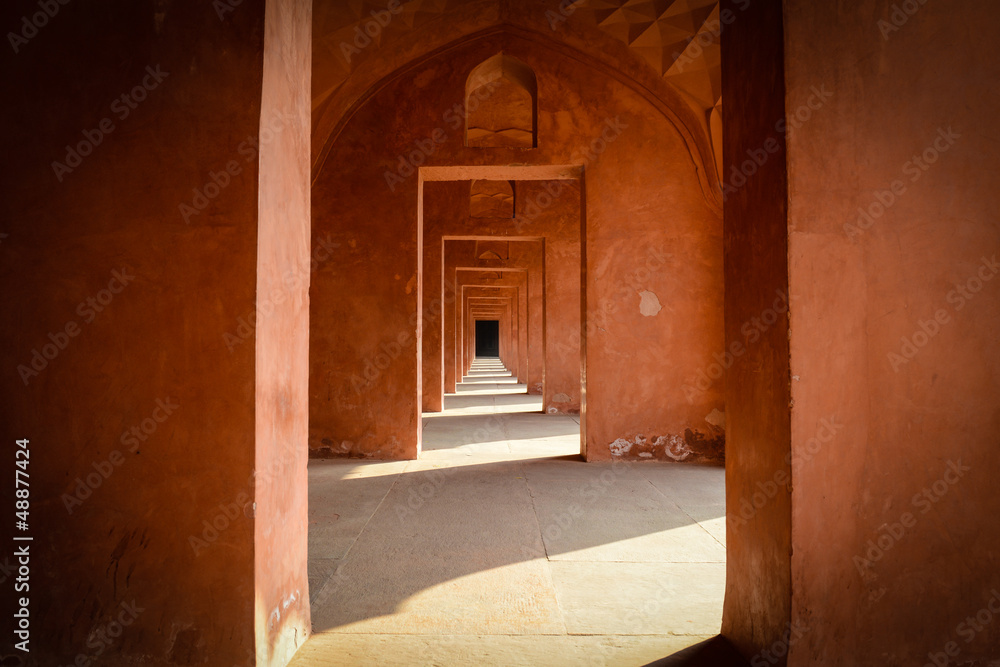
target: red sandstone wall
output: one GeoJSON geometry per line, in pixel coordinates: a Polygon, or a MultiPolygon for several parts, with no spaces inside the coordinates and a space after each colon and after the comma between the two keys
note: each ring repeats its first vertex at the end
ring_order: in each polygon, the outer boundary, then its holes
{"type": "Polygon", "coordinates": [[[996,472],[1000,467],[1000,352],[1000,282],[995,258],[1000,252],[995,128],[1000,74],[1000,16],[995,3],[982,0],[924,3],[863,0],[845,5],[786,0],[788,113],[809,119],[789,137],[789,278],[793,299],[792,321],[793,561],[793,622],[805,628],[801,640],[791,647],[791,665],[987,665],[1000,658],[1000,530],[996,472]],[[819,110],[807,113],[819,90],[827,98],[819,110]]]}
{"type": "Polygon", "coordinates": [[[737,15],[723,34],[723,95],[726,100],[724,124],[725,226],[725,342],[730,364],[726,377],[726,406],[727,584],[722,631],[746,657],[756,657],[754,664],[783,664],[787,650],[765,656],[759,652],[786,638],[791,604],[790,466],[787,459],[790,448],[788,318],[779,295],[788,293],[787,254],[787,181],[784,146],[786,135],[778,130],[784,115],[782,29],[780,3],[747,3],[736,0],[723,3],[722,10],[737,15]],[[742,166],[762,149],[767,159],[742,166]]]}
{"type": "MultiPolygon", "coordinates": [[[[278,116],[289,120],[273,141],[262,143],[257,258],[256,398],[255,626],[258,664],[285,665],[311,631],[307,566],[308,520],[308,484],[306,465],[308,457],[309,279],[311,273],[309,146],[312,0],[272,0],[267,7],[265,39],[261,134],[266,137],[267,119],[278,116]]],[[[316,261],[337,250],[317,246],[316,261]]]]}
{"type": "MultiPolygon", "coordinates": [[[[254,310],[258,203],[256,146],[260,123],[264,2],[247,0],[220,14],[213,4],[130,1],[60,4],[58,13],[15,54],[5,38],[2,64],[5,87],[0,244],[0,396],[4,508],[13,508],[13,439],[30,438],[31,656],[46,666],[94,658],[99,664],[253,664],[254,593],[253,503],[255,354],[253,330],[240,324],[254,310]],[[102,140],[69,172],[54,173],[52,162],[67,163],[65,147],[85,141],[85,132],[102,140]],[[17,370],[55,338],[59,348],[26,383],[17,370]],[[145,81],[148,87],[134,107],[120,99],[145,81]],[[201,207],[186,220],[180,204],[201,207]],[[212,172],[223,186],[213,189],[212,172]]],[[[2,26],[17,30],[22,16],[39,11],[36,2],[4,3],[2,26]]],[[[11,617],[4,613],[2,654],[11,654],[11,617]]],[[[4,584],[4,605],[10,600],[12,580],[4,584]]],[[[12,554],[8,537],[0,562],[12,554]]]]}
{"type": "Polygon", "coordinates": [[[676,455],[690,461],[699,452],[721,453],[722,382],[709,382],[703,390],[686,391],[714,362],[712,355],[722,349],[721,219],[704,198],[691,150],[675,127],[640,94],[602,72],[582,66],[559,49],[500,34],[461,44],[382,82],[344,124],[315,179],[313,200],[314,244],[324,237],[341,244],[343,261],[319,267],[312,287],[310,447],[315,454],[405,458],[417,455],[419,414],[417,354],[417,176],[409,172],[415,150],[424,165],[526,164],[585,164],[587,181],[587,303],[592,313],[604,312],[602,321],[593,320],[588,364],[588,458],[610,459],[612,442],[624,457],[651,452],[666,459],[664,440],[676,455]],[[465,149],[454,109],[462,106],[466,75],[476,65],[501,50],[532,65],[538,78],[538,149],[465,149]]]}

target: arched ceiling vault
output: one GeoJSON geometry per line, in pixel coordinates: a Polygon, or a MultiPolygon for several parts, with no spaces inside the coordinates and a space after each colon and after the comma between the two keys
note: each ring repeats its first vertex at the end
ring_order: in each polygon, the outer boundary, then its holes
{"type": "Polygon", "coordinates": [[[341,127],[361,104],[386,83],[412,67],[470,41],[503,32],[531,40],[614,77],[643,95],[677,127],[687,144],[710,204],[721,209],[716,156],[721,153],[721,137],[713,134],[712,111],[720,109],[719,0],[585,0],[572,4],[551,0],[317,0],[314,9],[313,46],[313,171],[314,179],[341,127]]]}

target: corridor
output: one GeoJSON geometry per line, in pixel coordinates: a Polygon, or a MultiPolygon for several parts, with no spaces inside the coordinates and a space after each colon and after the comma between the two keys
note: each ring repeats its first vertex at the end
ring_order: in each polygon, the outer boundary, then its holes
{"type": "Polygon", "coordinates": [[[423,451],[417,461],[310,460],[309,467],[309,567],[313,636],[297,653],[291,665],[642,665],[667,656],[719,633],[725,578],[724,468],[635,463],[583,464],[579,457],[579,417],[541,414],[541,397],[528,395],[497,359],[477,359],[470,372],[445,399],[445,412],[424,414],[423,451]]]}

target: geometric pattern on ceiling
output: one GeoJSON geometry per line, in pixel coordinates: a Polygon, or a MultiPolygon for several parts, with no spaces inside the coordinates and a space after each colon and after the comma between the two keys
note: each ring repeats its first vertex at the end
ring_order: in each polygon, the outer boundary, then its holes
{"type": "Polygon", "coordinates": [[[665,80],[695,100],[704,111],[716,106],[721,96],[721,50],[719,44],[719,0],[587,0],[576,5],[573,16],[585,17],[602,30],[625,44],[652,67],[665,80]]]}
{"type": "MultiPolygon", "coordinates": [[[[719,44],[719,0],[586,0],[575,5],[567,17],[569,21],[591,24],[625,44],[667,82],[686,95],[705,112],[719,105],[721,93],[721,56],[719,44]]],[[[366,51],[376,51],[383,41],[422,28],[462,6],[465,0],[404,0],[386,24],[374,30],[372,12],[386,19],[386,0],[333,0],[314,4],[314,49],[328,51],[333,57],[321,59],[317,93],[323,96],[348,78],[355,65],[366,57],[366,51]],[[354,50],[360,27],[362,36],[366,26],[374,34],[361,37],[359,41],[371,40],[371,45],[354,50]]],[[[539,6],[558,7],[559,3],[540,2],[539,6]]],[[[539,12],[539,19],[543,20],[544,12],[539,12]]]]}

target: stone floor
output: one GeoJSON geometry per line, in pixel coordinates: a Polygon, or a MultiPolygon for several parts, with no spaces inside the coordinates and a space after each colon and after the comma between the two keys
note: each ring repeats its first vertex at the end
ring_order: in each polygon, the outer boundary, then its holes
{"type": "Polygon", "coordinates": [[[444,413],[424,414],[423,451],[418,461],[313,460],[309,467],[309,570],[314,634],[292,660],[295,667],[331,665],[647,665],[688,648],[685,654],[701,651],[720,630],[725,574],[724,469],[716,467],[647,463],[585,464],[579,458],[579,418],[541,414],[540,397],[530,395],[494,360],[478,360],[455,394],[446,396],[444,413]]]}

